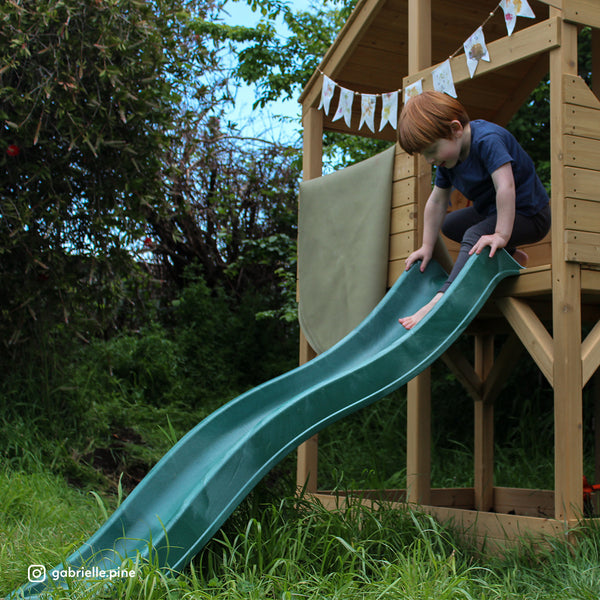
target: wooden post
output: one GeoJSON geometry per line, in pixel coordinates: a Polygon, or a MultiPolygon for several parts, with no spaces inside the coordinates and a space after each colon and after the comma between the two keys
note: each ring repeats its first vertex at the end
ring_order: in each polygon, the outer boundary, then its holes
{"type": "MultiPolygon", "coordinates": [[[[494,407],[492,402],[484,401],[482,397],[474,402],[474,474],[475,510],[490,511],[494,505],[494,407]]],[[[476,334],[475,339],[475,352],[474,369],[482,382],[486,380],[494,363],[494,336],[489,334],[476,334]]]]}
{"type": "MultiPolygon", "coordinates": [[[[600,482],[600,373],[598,370],[593,377],[592,383],[593,387],[594,409],[594,424],[595,446],[595,475],[594,483],[600,482]]],[[[592,90],[596,96],[600,98],[600,30],[593,28],[591,34],[592,35],[591,42],[592,90]]]]}
{"type": "Polygon", "coordinates": [[[423,505],[429,504],[431,500],[431,482],[430,478],[431,466],[431,391],[430,368],[426,370],[408,383],[407,388],[407,501],[423,505]]]}
{"type": "MultiPolygon", "coordinates": [[[[422,504],[429,504],[431,499],[431,375],[429,368],[407,384],[407,501],[422,504]]],[[[408,5],[409,60],[408,65],[409,75],[431,65],[431,0],[409,0],[408,5]]],[[[416,186],[416,197],[418,209],[417,226],[418,231],[417,244],[422,243],[423,220],[424,206],[431,190],[431,168],[422,157],[418,156],[415,160],[416,186]]]]}
{"type": "Polygon", "coordinates": [[[408,0],[408,75],[414,74],[431,65],[431,0],[408,0]]]}
{"type": "MultiPolygon", "coordinates": [[[[322,148],[323,122],[322,111],[310,106],[303,114],[303,179],[307,180],[322,176],[322,148]]],[[[305,489],[306,492],[313,493],[317,492],[318,460],[318,436],[316,435],[298,446],[297,453],[297,470],[296,483],[299,490],[305,489]]],[[[316,353],[307,340],[304,333],[300,330],[299,353],[299,365],[303,364],[315,357],[316,353]]]]}
{"type": "MultiPolygon", "coordinates": [[[[582,479],[583,475],[582,401],[581,322],[581,276],[579,263],[565,261],[565,240],[566,218],[564,156],[564,107],[565,101],[564,74],[577,74],[577,26],[559,21],[561,46],[550,51],[551,152],[552,202],[552,271],[554,352],[553,371],[555,432],[555,518],[572,523],[583,515],[582,479]]],[[[551,8],[551,16],[561,16],[562,10],[551,8]]]]}
{"type": "Polygon", "coordinates": [[[600,98],[600,30],[593,28],[591,35],[591,52],[592,80],[592,84],[591,88],[595,95],[600,98]]]}

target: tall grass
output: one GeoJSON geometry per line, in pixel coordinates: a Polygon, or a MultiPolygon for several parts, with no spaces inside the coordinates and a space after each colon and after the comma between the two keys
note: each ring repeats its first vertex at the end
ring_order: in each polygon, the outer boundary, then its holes
{"type": "Polygon", "coordinates": [[[18,585],[22,584],[26,578],[28,565],[33,564],[53,565],[59,562],[63,555],[83,542],[102,520],[102,512],[93,497],[68,486],[62,478],[46,473],[41,469],[28,473],[3,467],[0,472],[0,597],[18,585]]]}
{"type": "MultiPolygon", "coordinates": [[[[52,600],[107,598],[123,600],[194,599],[239,600],[267,599],[414,600],[590,600],[600,597],[600,530],[593,526],[582,527],[577,533],[577,544],[572,544],[565,538],[553,538],[540,545],[524,539],[517,549],[508,551],[502,556],[482,556],[461,537],[460,532],[439,524],[430,516],[408,508],[394,509],[385,505],[363,506],[357,500],[335,510],[327,510],[317,503],[291,497],[263,507],[260,515],[249,519],[233,530],[219,532],[181,575],[160,569],[154,561],[127,560],[121,568],[134,571],[134,576],[117,580],[108,585],[106,581],[88,582],[72,579],[67,590],[55,590],[51,595],[52,600]]],[[[25,576],[24,565],[16,565],[0,585],[0,594],[10,591],[16,580],[19,585],[25,576]]],[[[49,537],[48,558],[69,551],[49,537]]],[[[0,567],[4,570],[13,558],[4,551],[0,558],[0,567]]],[[[79,512],[72,503],[70,509],[79,512]]]]}

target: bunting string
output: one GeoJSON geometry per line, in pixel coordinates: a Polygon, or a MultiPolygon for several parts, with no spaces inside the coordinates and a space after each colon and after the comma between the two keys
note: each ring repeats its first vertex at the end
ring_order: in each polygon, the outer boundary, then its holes
{"type": "MultiPolygon", "coordinates": [[[[517,17],[535,18],[535,14],[530,7],[527,0],[500,0],[499,4],[491,11],[483,22],[469,37],[447,60],[440,64],[432,71],[433,88],[457,98],[450,61],[463,50],[471,79],[474,76],[478,65],[481,60],[492,62],[485,42],[484,28],[495,15],[499,9],[503,10],[508,36],[513,34],[517,17]]],[[[347,126],[351,126],[352,107],[355,96],[360,96],[361,113],[359,130],[365,126],[375,133],[375,115],[377,106],[382,105],[378,131],[382,131],[387,124],[396,130],[399,96],[402,89],[381,93],[360,93],[341,86],[334,81],[319,68],[323,80],[319,108],[329,115],[330,105],[336,89],[340,89],[337,109],[332,118],[333,121],[343,118],[347,126]]],[[[424,92],[421,79],[404,88],[404,103],[409,98],[424,92]]]]}

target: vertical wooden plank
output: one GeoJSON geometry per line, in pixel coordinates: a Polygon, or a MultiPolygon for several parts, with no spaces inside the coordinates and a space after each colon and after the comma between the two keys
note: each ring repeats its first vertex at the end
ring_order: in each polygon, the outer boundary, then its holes
{"type": "MultiPolygon", "coordinates": [[[[307,180],[322,176],[322,152],[323,120],[322,111],[310,106],[303,114],[303,179],[307,180]]],[[[316,434],[297,448],[297,470],[296,481],[298,489],[305,488],[308,493],[316,493],[318,486],[317,482],[318,470],[318,437],[316,434]]],[[[315,357],[316,353],[309,344],[304,334],[300,330],[299,353],[299,364],[303,364],[315,357]]]]}
{"type": "Polygon", "coordinates": [[[430,368],[426,370],[408,383],[407,388],[407,502],[423,505],[429,504],[431,500],[431,480],[430,476],[431,468],[431,391],[430,368]]]}
{"type": "Polygon", "coordinates": [[[408,0],[408,7],[408,73],[409,75],[431,66],[431,0],[408,0]]]}
{"type": "Polygon", "coordinates": [[[595,470],[594,475],[594,483],[600,482],[600,370],[597,370],[592,377],[592,384],[594,408],[594,440],[595,444],[594,453],[595,470]]]}
{"type": "Polygon", "coordinates": [[[600,29],[592,29],[591,46],[592,83],[591,88],[595,95],[600,98],[600,29]]]}
{"type": "MultiPolygon", "coordinates": [[[[494,503],[494,412],[493,403],[484,401],[481,399],[474,402],[474,476],[475,506],[476,510],[489,511],[493,509],[494,503]]],[[[485,382],[494,364],[494,336],[487,334],[476,334],[475,339],[475,352],[474,369],[481,380],[485,382]]]]}
{"type": "MultiPolygon", "coordinates": [[[[407,385],[407,501],[422,504],[429,504],[431,499],[431,375],[429,367],[407,385]]],[[[408,0],[408,30],[409,34],[408,63],[409,75],[431,65],[431,0],[408,0]]],[[[416,184],[415,188],[418,211],[416,244],[422,244],[423,218],[424,204],[430,192],[430,167],[422,157],[415,157],[416,184]]]]}
{"type": "MultiPolygon", "coordinates": [[[[554,362],[553,370],[555,437],[555,518],[572,522],[583,515],[582,481],[583,473],[581,334],[581,276],[579,264],[565,261],[565,248],[564,233],[566,226],[564,145],[564,105],[566,101],[562,80],[565,74],[577,74],[577,26],[560,21],[561,47],[550,51],[551,149],[552,202],[552,263],[554,362]]],[[[551,16],[561,16],[561,10],[551,8],[551,16]]]]}
{"type": "Polygon", "coordinates": [[[322,176],[322,149],[323,127],[323,112],[315,107],[310,107],[303,112],[303,180],[309,180],[322,176]]]}

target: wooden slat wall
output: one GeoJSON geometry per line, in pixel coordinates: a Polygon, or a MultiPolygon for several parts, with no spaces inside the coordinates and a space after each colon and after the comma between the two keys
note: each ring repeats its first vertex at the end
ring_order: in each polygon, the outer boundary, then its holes
{"type": "Polygon", "coordinates": [[[566,239],[565,260],[600,265],[600,102],[580,77],[566,75],[563,80],[567,102],[564,106],[564,115],[565,127],[564,132],[565,166],[564,173],[565,183],[566,239]]]}
{"type": "Polygon", "coordinates": [[[415,188],[416,184],[416,157],[407,155],[397,143],[394,169],[392,193],[392,211],[390,227],[390,246],[388,276],[388,285],[391,286],[405,269],[404,260],[416,248],[417,238],[417,217],[418,213],[415,188]]]}

